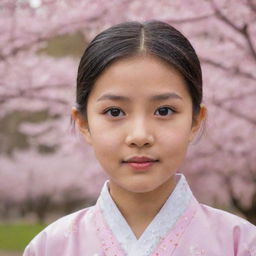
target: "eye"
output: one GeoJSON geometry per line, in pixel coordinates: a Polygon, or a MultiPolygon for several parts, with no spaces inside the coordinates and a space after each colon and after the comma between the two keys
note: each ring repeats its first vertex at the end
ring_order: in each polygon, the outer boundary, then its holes
{"type": "Polygon", "coordinates": [[[160,116],[165,116],[170,115],[174,113],[175,113],[175,111],[169,107],[159,107],[161,108],[157,108],[159,109],[154,113],[159,112],[160,116]]]}
{"type": "Polygon", "coordinates": [[[104,114],[111,115],[109,116],[116,117],[120,117],[120,113],[124,113],[121,109],[117,108],[111,108],[107,109],[105,112],[104,110],[104,114]]]}

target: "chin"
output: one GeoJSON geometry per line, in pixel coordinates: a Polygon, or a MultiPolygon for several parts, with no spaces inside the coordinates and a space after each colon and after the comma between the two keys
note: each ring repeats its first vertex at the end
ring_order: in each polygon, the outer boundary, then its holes
{"type": "Polygon", "coordinates": [[[154,185],[156,186],[154,186],[147,183],[147,184],[140,183],[142,184],[135,184],[137,185],[133,184],[132,186],[127,186],[127,188],[126,189],[131,192],[136,193],[145,193],[153,191],[156,189],[157,189],[158,186],[154,185]]]}

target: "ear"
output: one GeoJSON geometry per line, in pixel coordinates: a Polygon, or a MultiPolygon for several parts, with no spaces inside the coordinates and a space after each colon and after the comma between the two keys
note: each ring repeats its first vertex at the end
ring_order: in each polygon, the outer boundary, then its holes
{"type": "Polygon", "coordinates": [[[193,122],[190,135],[189,140],[189,142],[193,141],[194,138],[198,131],[202,125],[203,121],[206,119],[207,113],[207,109],[205,105],[203,104],[201,104],[200,107],[200,112],[198,114],[196,118],[193,122]]]}
{"type": "Polygon", "coordinates": [[[74,107],[72,107],[71,115],[72,115],[73,120],[75,120],[81,133],[84,137],[87,143],[91,145],[92,144],[91,135],[90,133],[88,121],[83,117],[81,115],[78,110],[74,107]]]}

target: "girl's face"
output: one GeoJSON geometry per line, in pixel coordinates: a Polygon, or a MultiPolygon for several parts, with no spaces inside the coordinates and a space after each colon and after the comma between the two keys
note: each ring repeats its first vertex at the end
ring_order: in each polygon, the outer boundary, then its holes
{"type": "Polygon", "coordinates": [[[74,108],[72,114],[78,122],[79,127],[87,142],[92,145],[98,160],[110,178],[110,186],[115,186],[122,190],[133,192],[150,192],[174,180],[175,174],[184,159],[189,142],[192,140],[205,114],[205,107],[201,105],[201,111],[196,122],[192,126],[192,100],[187,90],[183,77],[172,66],[153,56],[137,56],[118,60],[105,69],[96,82],[88,100],[88,123],[82,120],[74,108]],[[136,169],[123,161],[135,156],[144,156],[159,160],[145,169],[136,169]]]}

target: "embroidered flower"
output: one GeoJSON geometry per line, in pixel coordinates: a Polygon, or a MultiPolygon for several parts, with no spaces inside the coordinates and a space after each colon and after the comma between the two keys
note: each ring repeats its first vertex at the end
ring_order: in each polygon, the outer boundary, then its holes
{"type": "Polygon", "coordinates": [[[197,246],[190,246],[190,256],[198,256],[205,255],[205,250],[200,248],[197,246]]]}

